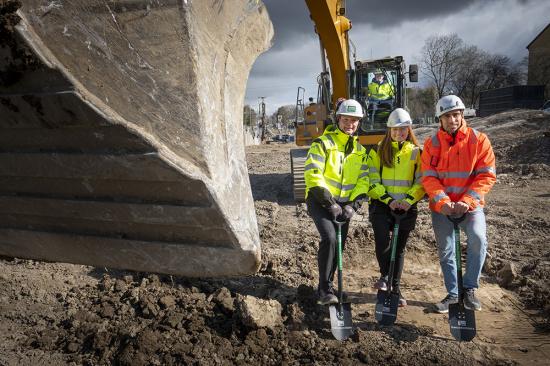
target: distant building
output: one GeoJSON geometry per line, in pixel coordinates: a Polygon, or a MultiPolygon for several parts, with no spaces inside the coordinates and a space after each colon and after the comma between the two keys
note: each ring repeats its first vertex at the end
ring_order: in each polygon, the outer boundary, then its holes
{"type": "Polygon", "coordinates": [[[528,85],[545,85],[545,98],[550,100],[550,22],[527,46],[529,54],[528,59],[528,85]]]}

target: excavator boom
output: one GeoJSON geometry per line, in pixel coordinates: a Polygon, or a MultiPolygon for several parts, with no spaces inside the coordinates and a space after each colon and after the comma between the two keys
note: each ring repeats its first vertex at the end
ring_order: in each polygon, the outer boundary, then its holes
{"type": "Polygon", "coordinates": [[[348,32],[351,28],[351,22],[345,16],[345,8],[343,0],[328,0],[324,1],[312,0],[305,0],[316,29],[330,65],[330,71],[332,83],[332,103],[336,104],[337,99],[341,97],[346,98],[350,98],[348,75],[347,71],[350,69],[348,32]]]}

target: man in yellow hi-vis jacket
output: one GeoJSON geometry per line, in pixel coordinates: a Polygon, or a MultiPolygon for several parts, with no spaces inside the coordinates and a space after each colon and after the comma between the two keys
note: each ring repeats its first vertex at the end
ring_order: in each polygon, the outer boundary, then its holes
{"type": "Polygon", "coordinates": [[[368,95],[369,99],[380,100],[387,100],[393,98],[394,94],[393,88],[391,84],[386,80],[384,74],[381,70],[376,70],[374,79],[368,84],[368,95]]]}
{"type": "Polygon", "coordinates": [[[318,287],[318,303],[323,305],[337,303],[337,299],[332,286],[332,282],[337,265],[336,249],[337,241],[334,220],[345,221],[342,230],[343,246],[346,238],[350,220],[365,198],[368,190],[368,178],[359,180],[360,176],[366,169],[361,169],[366,161],[366,149],[359,143],[354,135],[363,116],[363,109],[357,101],[349,99],[340,103],[336,114],[337,124],[326,127],[323,135],[313,141],[307,156],[304,173],[306,185],[306,201],[308,212],[312,218],[319,232],[321,238],[318,254],[319,282],[318,287]]]}

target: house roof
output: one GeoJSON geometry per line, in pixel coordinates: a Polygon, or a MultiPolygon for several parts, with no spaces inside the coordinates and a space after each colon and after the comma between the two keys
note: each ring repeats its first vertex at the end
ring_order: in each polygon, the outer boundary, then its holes
{"type": "Polygon", "coordinates": [[[543,34],[546,30],[550,28],[550,22],[533,40],[528,44],[526,48],[529,49],[530,46],[543,34]]]}

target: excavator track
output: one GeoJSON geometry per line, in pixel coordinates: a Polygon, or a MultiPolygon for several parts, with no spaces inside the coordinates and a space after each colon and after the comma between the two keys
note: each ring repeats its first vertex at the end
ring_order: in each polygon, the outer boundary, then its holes
{"type": "Polygon", "coordinates": [[[247,275],[256,272],[260,263],[260,242],[245,160],[242,126],[242,110],[247,77],[258,54],[269,47],[273,29],[263,4],[246,0],[204,1],[143,0],[103,1],[94,0],[54,1],[2,1],[0,23],[2,47],[0,61],[0,218],[0,255],[199,277],[247,275]]]}
{"type": "Polygon", "coordinates": [[[302,149],[294,149],[290,150],[291,162],[291,170],[294,199],[296,203],[305,202],[305,193],[306,187],[304,175],[304,171],[305,163],[307,156],[308,148],[304,148],[302,149]]]}

